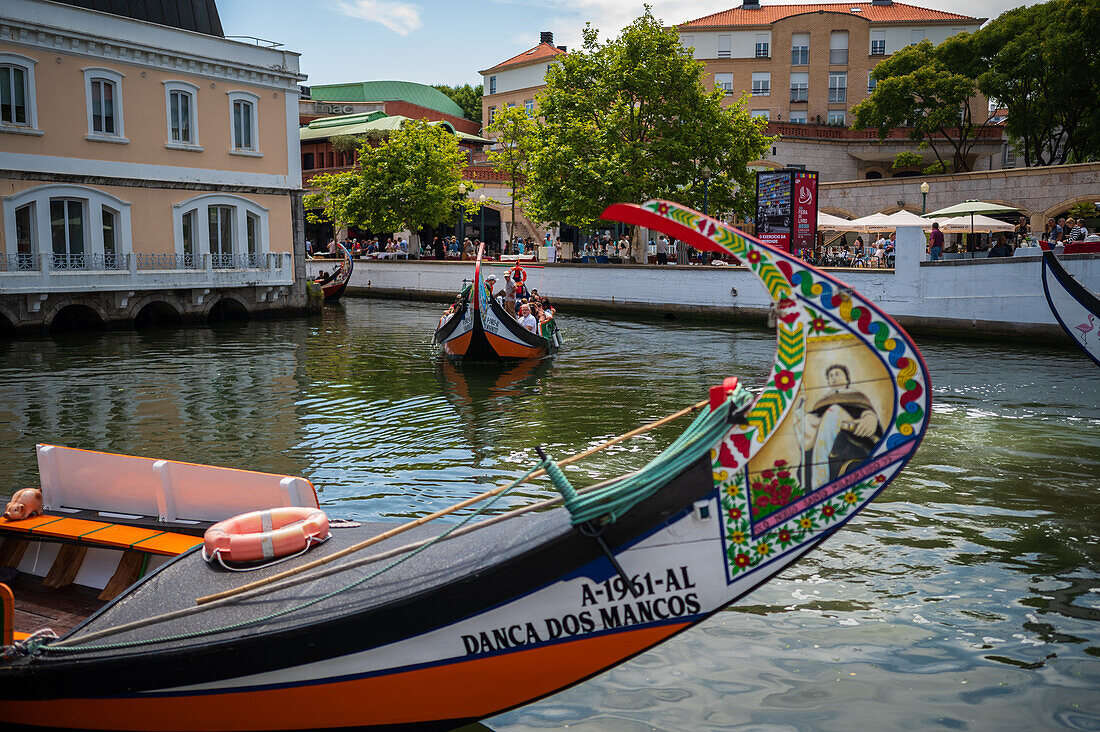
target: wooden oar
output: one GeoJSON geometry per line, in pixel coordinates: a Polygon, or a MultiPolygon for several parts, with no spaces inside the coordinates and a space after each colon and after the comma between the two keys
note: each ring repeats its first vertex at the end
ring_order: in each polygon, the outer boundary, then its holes
{"type": "MultiPolygon", "coordinates": [[[[504,485],[490,490],[433,513],[406,523],[332,554],[265,578],[228,590],[196,599],[196,604],[201,605],[240,594],[315,568],[326,564],[379,543],[436,519],[445,516],[489,498],[498,495],[510,486],[504,485]]],[[[567,465],[624,440],[660,426],[685,415],[706,405],[709,400],[703,400],[675,413],[614,438],[583,452],[558,461],[558,466],[567,465]]],[[[530,475],[528,480],[545,474],[545,469],[540,469],[530,475]]]]}

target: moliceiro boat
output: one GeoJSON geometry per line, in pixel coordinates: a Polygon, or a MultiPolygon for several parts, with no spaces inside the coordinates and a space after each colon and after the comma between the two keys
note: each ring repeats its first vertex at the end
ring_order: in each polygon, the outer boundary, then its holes
{"type": "Polygon", "coordinates": [[[464,289],[458,300],[441,319],[432,341],[442,346],[444,352],[449,358],[484,361],[501,361],[545,357],[561,346],[561,336],[552,320],[540,333],[532,333],[520,324],[490,292],[491,285],[482,280],[482,260],[484,249],[483,243],[478,250],[472,284],[464,289]]]}
{"type": "Polygon", "coordinates": [[[1044,291],[1049,307],[1059,324],[1076,345],[1098,365],[1100,365],[1100,298],[1081,284],[1064,269],[1053,250],[1043,251],[1042,275],[1044,291]]]}
{"type": "Polygon", "coordinates": [[[322,288],[324,302],[335,302],[340,298],[346,289],[354,268],[354,260],[349,250],[342,244],[337,244],[342,256],[340,263],[332,272],[315,280],[314,283],[322,288]]]}
{"type": "MultiPolygon", "coordinates": [[[[232,564],[207,563],[196,546],[158,565],[58,639],[44,633],[8,645],[0,670],[0,718],[8,727],[155,730],[449,729],[517,707],[582,681],[688,629],[778,574],[847,523],[896,477],[921,443],[930,415],[930,379],[916,345],[892,320],[840,281],[715,220],[669,202],[609,207],[606,217],[659,230],[704,250],[734,254],[757,274],[777,306],[777,352],[766,382],[756,394],[731,377],[678,414],[699,413],[677,439],[634,472],[576,489],[551,457],[542,455],[523,477],[398,528],[376,525],[331,529],[331,537],[306,552],[243,574],[232,564]],[[493,500],[545,472],[560,496],[504,513],[493,513],[493,500]],[[477,511],[443,528],[429,518],[477,505],[477,511]]],[[[2,535],[37,545],[82,546],[98,535],[113,537],[154,507],[187,515],[237,493],[207,485],[214,473],[187,485],[184,468],[160,465],[144,502],[123,511],[117,499],[131,481],[104,471],[94,491],[70,494],[88,472],[71,475],[40,453],[47,516],[3,522],[2,535]],[[63,536],[48,532],[66,506],[92,511],[98,498],[121,529],[75,527],[63,536]],[[165,475],[181,484],[166,495],[165,475]]],[[[308,482],[276,475],[261,481],[274,505],[310,504],[308,482]]],[[[152,538],[113,540],[138,552],[152,538]]]]}

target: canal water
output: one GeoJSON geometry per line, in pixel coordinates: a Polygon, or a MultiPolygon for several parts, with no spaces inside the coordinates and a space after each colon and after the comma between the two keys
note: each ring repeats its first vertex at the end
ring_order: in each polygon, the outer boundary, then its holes
{"type": "MultiPolygon", "coordinates": [[[[748,598],[674,640],[572,690],[486,721],[491,730],[773,730],[934,729],[969,730],[1100,729],[1100,373],[1085,357],[1071,351],[929,340],[920,343],[933,378],[933,426],[912,463],[872,506],[817,551],[748,598]]],[[[434,305],[350,299],[314,318],[195,329],[0,342],[0,481],[10,489],[36,484],[35,443],[39,442],[301,475],[315,482],[324,507],[337,518],[401,520],[430,512],[525,472],[535,461],[535,445],[563,458],[705,397],[707,388],[732,373],[756,388],[764,383],[775,348],[767,331],[720,325],[562,315],[567,347],[551,361],[503,368],[456,367],[438,358],[429,341],[440,311],[434,305]]],[[[674,425],[623,443],[566,472],[579,485],[638,466],[668,442],[682,425],[674,425]]],[[[550,494],[545,485],[534,485],[509,499],[514,505],[550,494]]]]}

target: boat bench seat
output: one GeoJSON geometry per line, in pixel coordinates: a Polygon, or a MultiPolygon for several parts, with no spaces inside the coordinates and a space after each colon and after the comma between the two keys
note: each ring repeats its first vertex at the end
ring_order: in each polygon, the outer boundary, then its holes
{"type": "Polygon", "coordinates": [[[0,518],[0,536],[68,541],[86,545],[123,549],[167,556],[176,556],[202,543],[202,537],[168,531],[76,518],[53,515],[44,515],[16,521],[0,518]]]}

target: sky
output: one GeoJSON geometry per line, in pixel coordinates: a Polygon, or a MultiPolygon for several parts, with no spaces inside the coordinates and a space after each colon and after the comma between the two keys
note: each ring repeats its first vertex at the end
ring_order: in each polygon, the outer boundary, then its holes
{"type": "MultiPolygon", "coordinates": [[[[226,35],[251,36],[281,43],[287,49],[301,54],[301,71],[309,76],[308,85],[374,80],[400,80],[431,84],[480,84],[483,78],[478,73],[538,44],[540,31],[553,31],[555,45],[577,48],[586,21],[599,30],[602,38],[612,37],[643,12],[643,0],[311,0],[218,0],[218,9],[226,35]]],[[[741,0],[649,0],[655,16],[670,26],[740,5],[741,0]]],[[[1027,3],[1009,0],[910,0],[908,4],[990,19],[1011,8],[1027,3]]],[[[788,3],[760,0],[763,5],[788,3]]]]}

